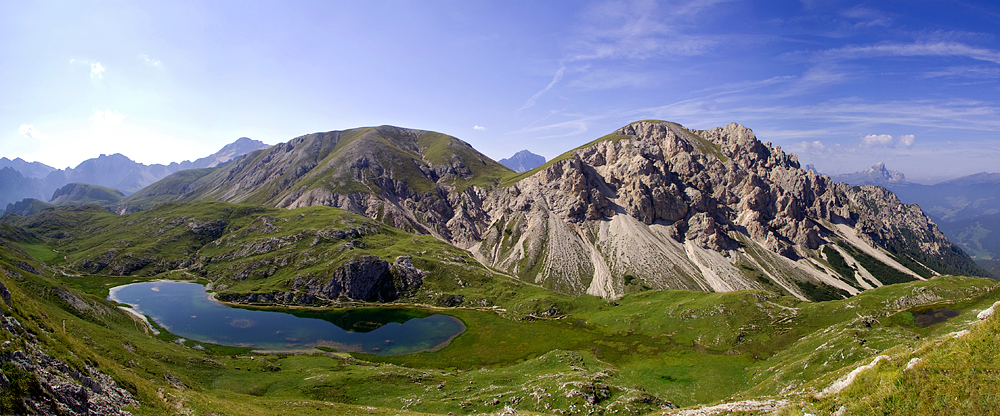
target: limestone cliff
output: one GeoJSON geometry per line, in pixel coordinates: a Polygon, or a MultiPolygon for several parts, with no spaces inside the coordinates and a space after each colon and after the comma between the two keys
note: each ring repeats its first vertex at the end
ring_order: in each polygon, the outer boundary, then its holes
{"type": "Polygon", "coordinates": [[[918,259],[936,259],[956,252],[918,207],[903,205],[882,187],[853,188],[800,168],[797,158],[768,143],[758,141],[751,130],[736,124],[705,131],[689,130],[673,123],[648,121],[631,124],[595,142],[569,152],[524,179],[491,192],[482,206],[493,222],[473,251],[482,262],[559,291],[617,297],[633,289],[658,288],[722,291],[753,288],[782,290],[803,298],[837,297],[886,283],[868,271],[846,276],[834,269],[821,247],[826,245],[860,269],[872,259],[911,279],[931,275],[918,259]],[[816,288],[834,288],[820,294],[816,288]]]}

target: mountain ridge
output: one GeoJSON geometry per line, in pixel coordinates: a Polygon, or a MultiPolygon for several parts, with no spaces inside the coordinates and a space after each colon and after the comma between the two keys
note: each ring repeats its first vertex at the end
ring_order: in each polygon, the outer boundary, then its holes
{"type": "Polygon", "coordinates": [[[182,193],[161,192],[163,199],[191,202],[215,200],[293,208],[323,204],[342,208],[408,231],[429,234],[471,252],[484,264],[558,292],[615,298],[642,288],[723,291],[742,289],[770,289],[807,299],[829,299],[852,295],[871,287],[958,271],[988,275],[946,239],[918,207],[906,206],[880,188],[849,186],[801,169],[796,156],[756,139],[752,131],[736,123],[710,130],[692,130],[667,121],[639,121],[564,154],[528,172],[516,174],[454,137],[432,132],[384,126],[306,135],[244,157],[184,184],[182,193]],[[834,258],[843,258],[859,272],[836,271],[834,258]],[[927,258],[944,259],[929,265],[927,258]]]}
{"type": "Polygon", "coordinates": [[[159,164],[146,165],[132,160],[126,156],[119,153],[109,155],[105,154],[83,161],[74,168],[60,169],[52,168],[39,162],[26,162],[19,158],[12,160],[5,158],[0,159],[0,168],[10,167],[21,174],[21,179],[8,172],[0,176],[0,186],[6,185],[10,189],[0,193],[0,206],[19,201],[25,198],[32,198],[42,201],[51,201],[56,190],[70,183],[84,183],[116,189],[127,195],[131,194],[173,173],[187,169],[215,167],[245,153],[268,147],[263,142],[243,137],[225,146],[213,154],[193,161],[173,162],[167,165],[159,164]],[[46,173],[41,176],[36,176],[42,172],[46,173]]]}

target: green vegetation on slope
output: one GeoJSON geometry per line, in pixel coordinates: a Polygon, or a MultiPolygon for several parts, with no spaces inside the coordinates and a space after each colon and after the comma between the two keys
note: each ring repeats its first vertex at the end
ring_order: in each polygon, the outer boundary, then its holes
{"type": "Polygon", "coordinates": [[[149,209],[161,203],[176,200],[192,190],[189,186],[199,179],[213,172],[219,168],[205,168],[178,171],[131,195],[121,202],[121,212],[135,212],[149,209]]]}
{"type": "MultiPolygon", "coordinates": [[[[165,204],[153,210],[118,217],[96,207],[61,208],[18,220],[27,230],[3,223],[4,244],[0,246],[0,280],[11,289],[14,308],[3,312],[19,318],[50,354],[76,368],[97,367],[137,396],[143,406],[133,410],[137,414],[157,414],[175,409],[230,415],[392,413],[399,411],[466,414],[496,412],[508,405],[523,412],[583,414],[593,412],[646,414],[668,405],[688,406],[731,398],[769,396],[830,382],[873,356],[900,348],[917,348],[922,341],[954,330],[958,322],[998,297],[996,281],[948,276],[881,287],[847,299],[824,302],[805,302],[763,291],[715,293],[643,290],[613,302],[592,296],[568,297],[481,268],[464,252],[430,239],[410,235],[331,207],[285,210],[219,203],[165,204]],[[108,287],[141,279],[209,277],[238,291],[283,289],[291,275],[329,270],[339,256],[361,251],[390,259],[400,253],[413,254],[413,262],[428,273],[421,291],[396,303],[464,306],[437,310],[461,318],[468,330],[442,350],[392,357],[317,351],[314,355],[264,355],[191,341],[177,343],[169,331],[157,336],[104,299],[108,287]],[[114,248],[117,257],[159,259],[120,277],[85,273],[84,262],[96,262],[114,248]],[[962,310],[964,316],[925,328],[914,327],[912,313],[944,306],[962,310]],[[341,238],[333,231],[358,230],[357,237],[341,238]],[[226,273],[250,273],[244,281],[225,277],[226,273]],[[38,269],[42,277],[14,265],[19,262],[38,269]],[[332,263],[302,261],[311,256],[332,263]]],[[[22,339],[3,347],[1,354],[27,347],[22,339]]],[[[1,331],[0,341],[16,339],[1,331]]]]}
{"type": "MultiPolygon", "coordinates": [[[[966,312],[944,324],[942,329],[927,335],[921,342],[887,348],[883,353],[890,359],[881,361],[874,367],[858,374],[851,384],[838,393],[818,399],[809,394],[797,406],[815,413],[833,413],[843,408],[842,414],[889,415],[978,415],[994,414],[1000,406],[1000,397],[997,393],[997,386],[1000,380],[1000,319],[995,315],[981,322],[975,318],[976,313],[990,306],[996,295],[986,297],[983,301],[967,305],[966,312]]],[[[821,392],[835,380],[855,368],[872,361],[870,357],[859,360],[856,364],[821,378],[808,385],[821,392]]]]}
{"type": "Polygon", "coordinates": [[[1000,214],[990,214],[957,221],[941,223],[939,226],[942,232],[949,236],[949,240],[958,245],[977,260],[987,260],[1000,258],[1000,214]]]}

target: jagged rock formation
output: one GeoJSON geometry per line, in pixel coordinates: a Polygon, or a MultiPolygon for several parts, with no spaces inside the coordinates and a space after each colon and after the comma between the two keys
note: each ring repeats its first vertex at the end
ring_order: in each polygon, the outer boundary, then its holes
{"type": "Polygon", "coordinates": [[[887,169],[884,163],[881,162],[862,171],[851,173],[832,176],[832,179],[838,182],[844,182],[853,185],[873,185],[891,188],[894,186],[911,184],[906,179],[902,172],[887,169]]]}
{"type": "Polygon", "coordinates": [[[501,179],[514,176],[458,139],[434,133],[384,126],[304,136],[237,161],[185,185],[173,198],[186,201],[213,200],[260,203],[287,208],[331,204],[407,230],[433,235],[472,252],[480,262],[557,291],[573,294],[587,293],[612,298],[637,290],[670,288],[710,291],[768,289],[810,299],[838,298],[887,283],[923,278],[939,273],[986,274],[953,247],[917,207],[904,205],[879,187],[853,187],[801,168],[796,157],[757,139],[751,130],[736,123],[710,130],[691,130],[669,122],[647,121],[630,124],[609,135],[554,159],[529,176],[502,183],[501,179]]]}
{"type": "Polygon", "coordinates": [[[521,150],[513,155],[509,158],[505,158],[498,161],[501,164],[516,172],[521,173],[529,171],[539,166],[543,165],[546,161],[545,157],[533,153],[527,150],[521,150]]]}
{"type": "Polygon", "coordinates": [[[850,216],[845,199],[828,178],[800,170],[796,158],[756,139],[750,130],[736,124],[708,131],[690,131],[672,123],[643,122],[630,125],[589,146],[580,148],[531,177],[492,193],[485,207],[500,224],[490,230],[505,230],[488,233],[474,251],[487,263],[562,291],[615,297],[625,293],[625,276],[637,278],[648,287],[722,291],[762,287],[757,280],[746,275],[738,265],[764,272],[770,280],[794,294],[802,294],[793,280],[822,281],[851,293],[851,285],[817,274],[811,265],[799,264],[823,243],[819,221],[826,222],[830,234],[833,222],[850,216]]]}

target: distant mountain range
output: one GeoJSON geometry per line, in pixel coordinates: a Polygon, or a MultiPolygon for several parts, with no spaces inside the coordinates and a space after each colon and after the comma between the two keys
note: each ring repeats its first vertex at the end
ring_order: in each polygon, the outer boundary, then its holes
{"type": "Polygon", "coordinates": [[[527,172],[546,163],[545,157],[533,153],[527,150],[521,150],[509,158],[505,158],[498,161],[501,164],[519,173],[527,172]]]}
{"type": "Polygon", "coordinates": [[[39,162],[28,162],[18,157],[12,160],[6,157],[2,157],[0,160],[0,169],[10,167],[19,172],[25,177],[30,178],[38,178],[43,179],[50,173],[57,170],[57,169],[39,162]]]}
{"type": "Polygon", "coordinates": [[[833,176],[833,179],[855,185],[870,184],[882,186],[891,190],[905,203],[916,204],[939,225],[942,232],[953,242],[957,244],[977,260],[1000,259],[1000,173],[979,173],[962,177],[932,185],[925,185],[908,182],[902,173],[886,169],[882,162],[865,170],[856,173],[833,176]]]}
{"type": "Polygon", "coordinates": [[[10,159],[0,157],[0,206],[14,203],[26,198],[33,198],[40,201],[49,201],[56,197],[52,193],[70,183],[91,184],[114,189],[128,195],[180,170],[215,167],[243,154],[269,147],[262,142],[244,137],[226,145],[216,153],[196,160],[177,163],[147,165],[136,162],[121,154],[104,155],[84,161],[74,168],[56,169],[38,162],[27,162],[20,158],[10,159]]]}

